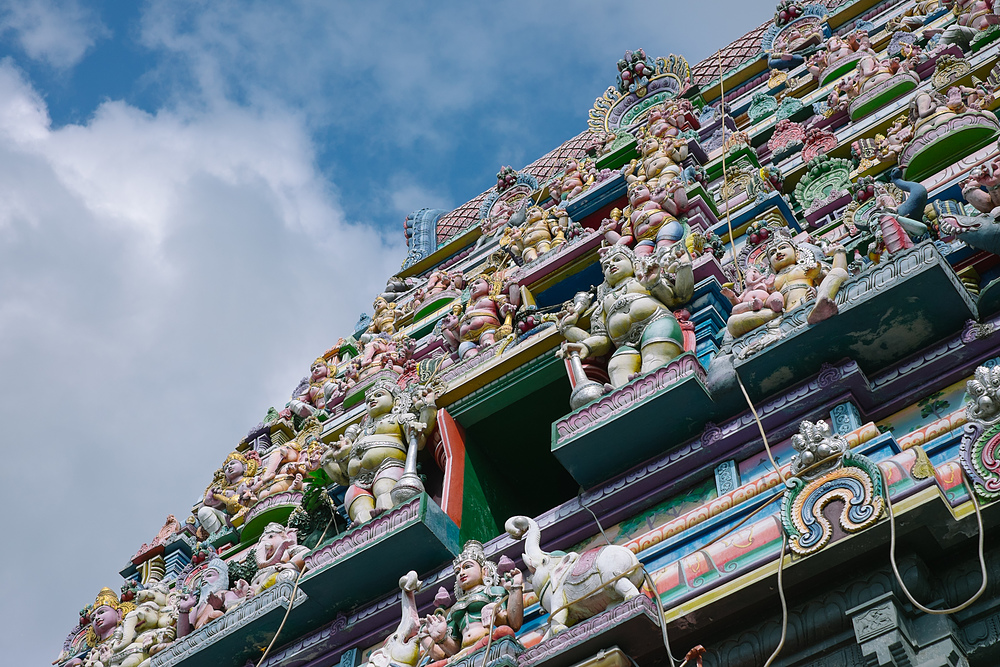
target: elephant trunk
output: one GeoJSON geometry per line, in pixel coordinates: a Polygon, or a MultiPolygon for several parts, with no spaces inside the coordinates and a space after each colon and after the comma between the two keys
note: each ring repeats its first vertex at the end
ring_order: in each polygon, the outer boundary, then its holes
{"type": "Polygon", "coordinates": [[[525,516],[516,516],[508,519],[505,525],[506,532],[515,539],[524,539],[524,560],[527,567],[533,572],[541,564],[545,554],[540,547],[540,529],[534,520],[525,516]]]}
{"type": "Polygon", "coordinates": [[[133,610],[125,616],[123,623],[121,640],[112,646],[113,651],[118,652],[131,645],[135,638],[136,634],[136,629],[139,619],[139,610],[133,610]]]}

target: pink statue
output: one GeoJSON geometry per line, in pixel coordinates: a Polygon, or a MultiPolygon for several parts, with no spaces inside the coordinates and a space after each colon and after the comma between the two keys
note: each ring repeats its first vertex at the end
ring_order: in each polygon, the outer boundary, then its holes
{"type": "Polygon", "coordinates": [[[493,344],[498,336],[505,336],[512,331],[511,319],[517,307],[502,290],[504,277],[494,274],[490,276],[479,275],[473,280],[470,286],[471,292],[469,302],[459,324],[459,332],[461,341],[459,349],[460,356],[464,358],[476,354],[480,348],[493,344]]]}
{"type": "Polygon", "coordinates": [[[745,288],[738,296],[728,287],[722,288],[722,293],[733,304],[732,313],[742,313],[752,311],[758,311],[765,307],[776,313],[781,313],[784,307],[784,299],[780,292],[774,291],[774,276],[765,276],[755,268],[751,267],[747,271],[744,277],[745,288]]]}
{"type": "Polygon", "coordinates": [[[991,163],[982,165],[973,170],[970,175],[962,184],[962,193],[965,200],[980,212],[988,214],[996,218],[1000,215],[1000,160],[996,160],[991,163]]]}
{"type": "Polygon", "coordinates": [[[319,357],[312,363],[308,384],[303,384],[297,395],[293,397],[287,406],[290,412],[302,418],[310,417],[318,411],[325,409],[328,395],[332,392],[335,387],[331,380],[331,370],[324,358],[319,357]]]}
{"type": "MultiPolygon", "coordinates": [[[[190,598],[180,601],[179,609],[186,612],[185,628],[195,630],[220,617],[226,612],[241,604],[250,592],[249,585],[242,579],[237,582],[235,590],[230,590],[228,565],[221,559],[216,557],[209,561],[201,576],[196,598],[192,604],[190,598]]],[[[181,623],[178,622],[180,636],[181,623]]]]}
{"type": "Polygon", "coordinates": [[[252,495],[251,484],[259,466],[259,457],[255,451],[245,455],[239,452],[233,452],[227,458],[222,468],[216,471],[214,478],[206,490],[200,507],[197,512],[198,518],[205,530],[211,534],[222,530],[224,526],[238,527],[242,523],[252,495]]]}
{"type": "Polygon", "coordinates": [[[680,181],[674,181],[669,190],[659,186],[651,193],[645,181],[632,181],[628,188],[629,205],[622,214],[624,221],[619,234],[617,221],[613,214],[611,219],[605,219],[602,229],[608,242],[614,244],[633,245],[636,256],[650,256],[656,250],[669,248],[683,236],[683,227],[676,216],[682,213],[687,203],[686,193],[680,181]]]}

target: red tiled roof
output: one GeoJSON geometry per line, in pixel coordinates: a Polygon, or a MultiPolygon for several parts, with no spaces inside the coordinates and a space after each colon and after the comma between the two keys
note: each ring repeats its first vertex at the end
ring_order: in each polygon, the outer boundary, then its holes
{"type": "MultiPolygon", "coordinates": [[[[740,65],[759,56],[761,52],[761,38],[773,21],[769,20],[760,26],[741,37],[722,49],[721,57],[723,71],[727,72],[740,65]]],[[[697,85],[703,85],[718,77],[719,69],[719,57],[715,51],[710,56],[691,68],[692,84],[697,85]]]]}

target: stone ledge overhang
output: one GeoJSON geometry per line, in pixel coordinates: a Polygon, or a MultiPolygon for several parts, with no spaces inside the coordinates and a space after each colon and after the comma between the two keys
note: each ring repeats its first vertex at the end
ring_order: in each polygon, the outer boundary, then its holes
{"type": "Polygon", "coordinates": [[[777,328],[762,327],[733,342],[734,367],[753,398],[758,399],[783,389],[792,381],[822,363],[849,357],[856,360],[862,369],[870,373],[884,368],[913,352],[960,330],[965,322],[978,316],[975,304],[955,273],[931,242],[923,242],[910,250],[900,253],[854,277],[842,286],[836,298],[840,313],[813,326],[805,322],[813,302],[806,303],[783,315],[777,328]]]}
{"type": "MultiPolygon", "coordinates": [[[[150,659],[150,667],[170,667],[174,665],[210,665],[214,667],[243,667],[247,660],[258,654],[270,642],[283,618],[292,598],[293,584],[289,582],[280,582],[262,593],[251,598],[236,608],[188,635],[176,641],[150,659]]],[[[307,600],[307,596],[300,589],[291,603],[293,610],[307,600]]]]}

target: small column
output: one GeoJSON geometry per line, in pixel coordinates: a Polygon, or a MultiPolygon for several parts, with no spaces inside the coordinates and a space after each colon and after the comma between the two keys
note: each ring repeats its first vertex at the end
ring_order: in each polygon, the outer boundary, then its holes
{"type": "Polygon", "coordinates": [[[852,401],[846,401],[833,407],[830,412],[831,424],[836,435],[844,435],[853,431],[861,427],[862,423],[860,412],[852,401]]]}
{"type": "Polygon", "coordinates": [[[857,642],[861,648],[867,665],[902,667],[935,667],[946,665],[953,667],[969,667],[968,659],[956,635],[956,628],[953,621],[946,617],[921,614],[914,619],[906,618],[894,593],[885,593],[845,612],[851,617],[857,642]]]}
{"type": "Polygon", "coordinates": [[[342,654],[339,664],[339,667],[359,667],[361,660],[361,651],[357,647],[352,649],[349,649],[342,654]]]}
{"type": "Polygon", "coordinates": [[[734,460],[727,460],[720,464],[715,469],[715,477],[718,496],[720,497],[731,492],[740,486],[739,474],[734,460]]]}

